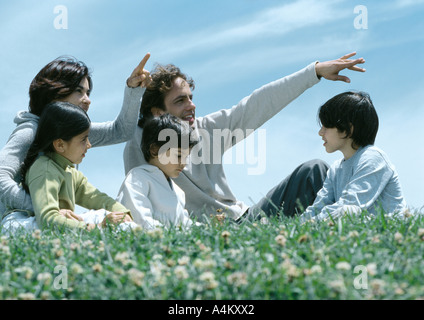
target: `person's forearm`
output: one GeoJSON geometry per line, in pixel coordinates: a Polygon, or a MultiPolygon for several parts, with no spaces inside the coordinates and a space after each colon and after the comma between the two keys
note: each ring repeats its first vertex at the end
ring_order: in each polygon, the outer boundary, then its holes
{"type": "Polygon", "coordinates": [[[140,87],[134,88],[130,88],[126,85],[123,103],[119,114],[115,120],[101,123],[96,122],[92,122],[89,138],[93,147],[106,146],[121,143],[129,140],[134,134],[137,124],[141,98],[144,93],[145,89],[140,87]]]}

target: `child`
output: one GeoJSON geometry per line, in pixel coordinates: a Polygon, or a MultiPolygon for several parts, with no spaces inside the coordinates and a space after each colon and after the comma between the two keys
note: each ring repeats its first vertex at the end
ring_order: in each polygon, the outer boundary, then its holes
{"type": "Polygon", "coordinates": [[[129,227],[131,220],[130,211],[113,199],[92,186],[81,172],[75,169],[74,165],[81,163],[91,145],[88,139],[91,122],[87,114],[83,109],[68,102],[54,102],[46,106],[40,118],[35,138],[30,147],[21,169],[24,180],[23,185],[32,198],[36,225],[43,228],[47,226],[55,226],[76,229],[86,229],[91,230],[97,226],[104,227],[108,221],[113,224],[126,223],[129,227]],[[88,209],[100,210],[83,215],[83,219],[78,220],[68,218],[59,213],[62,208],[74,212],[75,204],[88,209]]]}
{"type": "Polygon", "coordinates": [[[151,119],[145,126],[141,145],[141,149],[148,164],[144,164],[134,168],[128,173],[120,189],[117,200],[131,210],[135,222],[146,229],[154,229],[158,227],[173,227],[177,226],[190,227],[193,223],[185,207],[185,194],[172,180],[180,175],[184,168],[191,149],[198,142],[193,137],[193,129],[185,122],[176,117],[169,114],[165,114],[151,119]]]}
{"type": "Polygon", "coordinates": [[[312,218],[316,220],[326,219],[330,215],[334,218],[347,213],[357,214],[366,209],[370,214],[375,214],[377,209],[381,207],[387,214],[401,213],[407,209],[397,172],[385,153],[373,145],[378,129],[378,117],[371,100],[368,94],[363,92],[347,92],[335,96],[324,104],[319,110],[319,120],[322,126],[318,133],[323,138],[325,150],[329,153],[342,151],[344,158],[335,162],[329,169],[323,187],[318,193],[313,205],[309,206],[301,216],[302,221],[312,218]]]}

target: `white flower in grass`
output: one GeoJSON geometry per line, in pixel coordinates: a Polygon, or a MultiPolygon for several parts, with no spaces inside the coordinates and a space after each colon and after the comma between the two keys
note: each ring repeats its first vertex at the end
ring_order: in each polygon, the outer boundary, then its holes
{"type": "Polygon", "coordinates": [[[286,237],[280,234],[281,235],[277,235],[275,238],[275,240],[277,243],[278,244],[283,247],[285,246],[287,241],[286,237]]]}
{"type": "Polygon", "coordinates": [[[271,263],[274,262],[274,255],[270,253],[266,253],[264,256],[264,257],[266,261],[271,263]]]}
{"type": "Polygon", "coordinates": [[[371,279],[370,285],[372,290],[375,295],[383,295],[385,292],[384,287],[385,289],[386,284],[384,280],[378,279],[373,279],[372,281],[371,279]]]}
{"type": "Polygon", "coordinates": [[[84,269],[83,268],[80,264],[76,263],[73,263],[70,268],[70,271],[75,274],[80,274],[84,273],[84,269]]]}
{"type": "Polygon", "coordinates": [[[89,249],[93,249],[94,247],[93,241],[91,240],[86,240],[82,243],[83,247],[88,247],[89,249]]]}
{"type": "Polygon", "coordinates": [[[18,273],[22,273],[27,280],[31,278],[33,274],[33,269],[29,267],[25,266],[21,267],[19,267],[15,269],[15,272],[18,273]]]}
{"type": "Polygon", "coordinates": [[[199,278],[202,282],[204,282],[206,289],[215,289],[218,285],[218,283],[215,279],[215,274],[209,271],[205,271],[207,272],[202,273],[199,278]]]}
{"type": "Polygon", "coordinates": [[[179,266],[177,266],[174,270],[174,274],[176,275],[177,279],[182,280],[186,279],[190,276],[189,275],[185,266],[181,265],[179,266]]]}
{"type": "Polygon", "coordinates": [[[203,269],[212,269],[217,266],[215,261],[211,259],[207,259],[203,260],[199,258],[198,258],[194,260],[193,264],[196,268],[203,269]]]}
{"type": "Polygon", "coordinates": [[[46,272],[44,273],[39,273],[37,276],[37,280],[47,285],[51,282],[52,278],[52,275],[50,273],[46,272]]]}
{"type": "Polygon", "coordinates": [[[310,268],[312,269],[310,269],[312,274],[318,273],[322,273],[323,271],[321,266],[319,265],[315,265],[310,268]]]}
{"type": "Polygon", "coordinates": [[[52,240],[52,243],[54,247],[60,247],[61,243],[61,240],[58,238],[56,238],[52,240]]]}
{"type": "Polygon", "coordinates": [[[190,258],[188,256],[184,256],[178,259],[178,264],[182,266],[185,265],[186,265],[190,262],[190,258]]]}
{"type": "Polygon", "coordinates": [[[233,285],[236,287],[240,287],[248,284],[247,278],[247,274],[243,272],[236,272],[227,276],[227,280],[229,284],[233,285]]]}
{"type": "Polygon", "coordinates": [[[351,269],[351,265],[347,262],[343,261],[336,264],[336,269],[345,271],[349,271],[351,269]]]}
{"type": "Polygon", "coordinates": [[[69,248],[73,251],[79,250],[80,248],[80,244],[76,243],[71,243],[69,248]]]}
{"type": "Polygon", "coordinates": [[[18,295],[18,299],[21,300],[35,300],[36,298],[34,294],[32,293],[21,293],[18,295]]]}
{"type": "Polygon", "coordinates": [[[397,232],[396,232],[394,236],[394,240],[399,243],[401,243],[403,240],[403,235],[401,233],[397,232]]]}
{"type": "Polygon", "coordinates": [[[348,233],[350,234],[348,236],[351,238],[355,238],[359,237],[359,232],[355,230],[348,233]]]}
{"type": "Polygon", "coordinates": [[[152,256],[152,260],[162,260],[163,258],[164,257],[160,254],[155,254],[152,256]]]}
{"type": "Polygon", "coordinates": [[[125,266],[131,263],[133,263],[131,259],[130,260],[130,256],[129,252],[125,251],[124,252],[120,252],[115,255],[115,259],[113,260],[121,262],[123,266],[124,265],[125,266]]]}
{"type": "Polygon", "coordinates": [[[145,278],[145,273],[135,268],[130,268],[127,273],[129,278],[132,283],[138,287],[141,287],[143,282],[144,276],[145,278]]]}
{"type": "Polygon", "coordinates": [[[41,231],[40,229],[36,229],[32,234],[32,236],[33,238],[38,240],[41,239],[41,231]]]}
{"type": "Polygon", "coordinates": [[[346,289],[346,287],[343,280],[334,280],[330,282],[329,283],[329,287],[333,290],[339,293],[344,292],[346,289]]]}
{"type": "Polygon", "coordinates": [[[148,230],[146,233],[150,236],[155,239],[159,239],[163,238],[163,233],[164,233],[162,228],[156,228],[152,230],[148,230]]]}
{"type": "Polygon", "coordinates": [[[102,272],[103,268],[101,264],[98,263],[92,266],[92,270],[97,273],[98,273],[102,272]]]}
{"type": "Polygon", "coordinates": [[[1,253],[7,256],[11,256],[9,255],[11,254],[9,246],[6,244],[0,244],[0,255],[1,253]]]}
{"type": "Polygon", "coordinates": [[[369,275],[374,276],[377,274],[377,265],[374,263],[369,263],[368,265],[367,263],[366,269],[367,267],[367,271],[369,275]]]}

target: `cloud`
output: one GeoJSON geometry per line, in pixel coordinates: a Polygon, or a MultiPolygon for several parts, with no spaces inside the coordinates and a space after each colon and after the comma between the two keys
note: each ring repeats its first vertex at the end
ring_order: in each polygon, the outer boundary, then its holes
{"type": "Polygon", "coordinates": [[[419,5],[424,4],[424,0],[397,0],[395,4],[396,7],[401,8],[409,7],[419,5]]]}
{"type": "Polygon", "coordinates": [[[179,36],[166,39],[162,38],[152,41],[146,46],[155,52],[166,52],[166,55],[174,57],[195,51],[213,51],[218,49],[231,47],[257,39],[282,36],[303,28],[325,23],[331,21],[340,19],[351,13],[344,10],[338,10],[334,4],[341,1],[324,1],[300,0],[292,3],[266,9],[252,16],[237,18],[233,19],[230,23],[226,23],[208,27],[198,31],[191,35],[183,34],[179,36]]]}

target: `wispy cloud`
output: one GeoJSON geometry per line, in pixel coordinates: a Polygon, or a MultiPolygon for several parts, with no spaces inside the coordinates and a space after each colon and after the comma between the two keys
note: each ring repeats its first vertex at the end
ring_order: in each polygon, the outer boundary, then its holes
{"type": "Polygon", "coordinates": [[[420,5],[424,4],[424,0],[398,0],[395,2],[395,6],[401,8],[403,8],[413,6],[420,5]]]}
{"type": "Polygon", "coordinates": [[[215,50],[220,48],[239,45],[246,42],[265,37],[269,37],[282,36],[303,28],[325,23],[334,20],[340,19],[351,12],[341,11],[335,5],[341,1],[324,1],[300,0],[292,3],[266,9],[252,16],[236,18],[227,23],[220,23],[219,26],[213,26],[200,30],[189,36],[186,34],[176,37],[168,38],[162,38],[151,42],[147,45],[152,51],[159,52],[166,52],[167,55],[175,57],[189,52],[198,51],[208,51],[215,50]]]}

